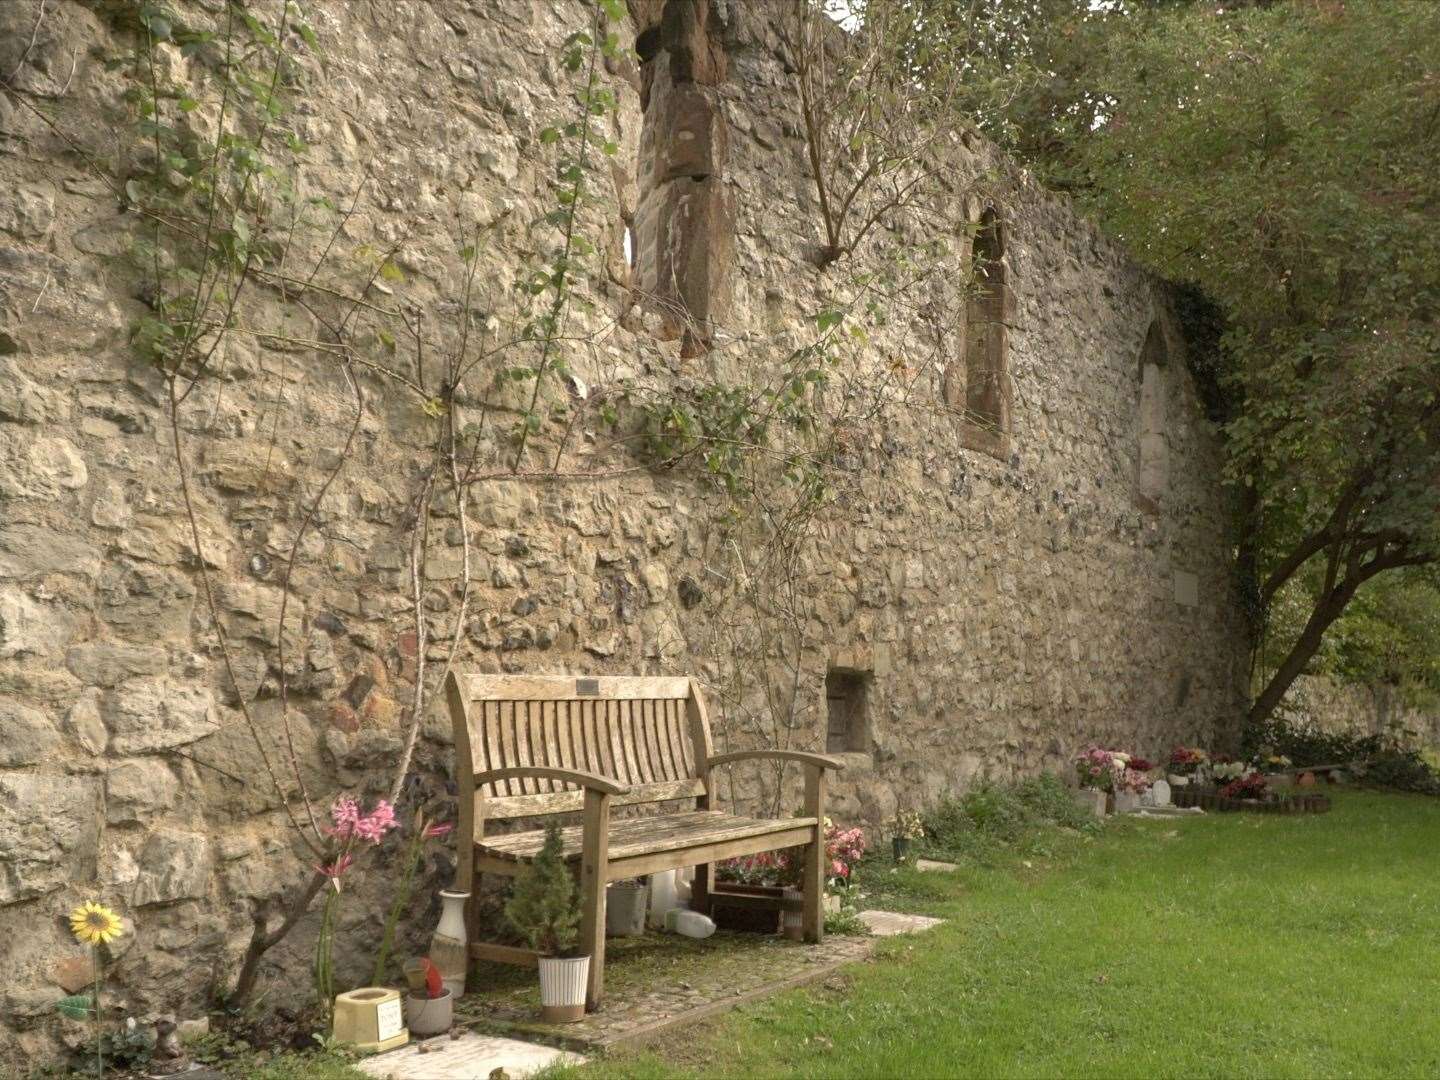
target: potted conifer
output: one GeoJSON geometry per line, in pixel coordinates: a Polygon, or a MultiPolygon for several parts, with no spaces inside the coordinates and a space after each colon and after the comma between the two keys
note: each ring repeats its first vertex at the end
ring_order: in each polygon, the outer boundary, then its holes
{"type": "Polygon", "coordinates": [[[564,862],[560,826],[553,821],[547,825],[545,840],[535,860],[518,876],[505,910],[506,919],[539,955],[539,970],[543,1021],[551,1024],[583,1020],[590,956],[574,956],[580,919],[576,884],[564,862]]]}

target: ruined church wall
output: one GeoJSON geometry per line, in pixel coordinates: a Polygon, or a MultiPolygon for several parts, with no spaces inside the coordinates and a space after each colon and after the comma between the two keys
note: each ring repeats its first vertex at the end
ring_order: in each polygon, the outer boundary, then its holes
{"type": "MultiPolygon", "coordinates": [[[[902,371],[872,422],[856,431],[837,496],[819,516],[799,559],[803,645],[790,735],[796,746],[826,746],[826,671],[853,672],[864,684],[864,738],[831,788],[834,817],[880,826],[900,805],[923,806],[976,780],[1056,770],[1091,740],[1157,754],[1174,743],[1228,738],[1238,720],[1246,644],[1232,589],[1219,449],[1172,327],[1151,400],[1167,465],[1159,499],[1140,498],[1142,350],[1164,295],[1069,207],[975,142],[953,148],[955,177],[1003,176],[1012,428],[1003,454],[971,449],[945,389],[963,358],[963,222],[950,235],[955,264],[874,332],[850,379],[862,383],[902,371]]],[[[19,1047],[40,1047],[50,1020],[58,962],[74,951],[57,916],[85,897],[110,899],[133,925],[111,968],[123,1008],[197,1014],[213,968],[231,969],[249,934],[251,907],[303,879],[308,865],[275,801],[218,653],[183,510],[162,385],[128,345],[145,305],[125,258],[137,223],[73,147],[104,156],[117,141],[124,77],[102,63],[126,47],[115,4],[57,0],[32,38],[33,4],[0,4],[0,65],[69,138],[0,93],[0,861],[5,1016],[19,1047]]],[[[234,336],[221,354],[220,372],[180,408],[180,428],[218,603],[264,738],[279,753],[276,630],[285,560],[299,528],[298,494],[317,493],[327,469],[346,457],[301,547],[285,630],[298,771],[322,803],[340,790],[379,795],[397,750],[418,648],[408,617],[407,531],[426,416],[363,372],[365,408],[347,453],[355,397],[331,358],[273,338],[234,336]]],[[[302,174],[308,191],[354,208],[341,233],[342,249],[393,247],[405,281],[382,286],[442,322],[463,284],[453,255],[476,224],[487,225],[482,302],[503,311],[551,200],[540,130],[564,116],[573,81],[555,60],[559,41],[589,18],[577,0],[312,3],[323,58],[309,62],[297,130],[313,148],[302,174]]],[[[818,223],[783,52],[764,5],[714,2],[701,29],[725,68],[703,85],[716,168],[682,192],[642,191],[640,72],[614,64],[616,180],[586,219],[604,241],[594,311],[571,316],[591,336],[569,361],[586,385],[757,377],[814,337],[815,315],[843,291],[843,270],[816,266],[818,223]],[[640,244],[668,244],[668,280],[642,249],[637,275],[704,293],[708,353],[633,300],[622,239],[629,216],[640,244]],[[702,221],[703,244],[672,221],[702,221]]],[[[465,627],[462,665],[484,671],[695,674],[721,699],[737,664],[716,624],[747,617],[721,601],[735,568],[722,551],[727,500],[694,468],[646,470],[598,425],[578,440],[605,478],[581,483],[495,480],[476,485],[473,616],[465,627]]],[[[342,981],[365,971],[387,893],[376,879],[358,882],[342,913],[338,964],[342,981]]],[[[439,518],[427,608],[439,627],[455,608],[460,556],[452,518],[439,518]]],[[[449,722],[437,712],[424,728],[416,762],[426,785],[443,794],[449,722]]],[[[265,969],[292,998],[314,930],[308,921],[265,969]]],[[[736,709],[716,700],[718,742],[733,749],[755,742],[736,709]]],[[[766,779],[742,771],[734,791],[753,807],[766,779]]],[[[285,312],[272,292],[256,290],[254,322],[285,312]]],[[[444,856],[426,862],[422,893],[447,883],[444,856]]],[[[420,933],[434,920],[428,893],[410,913],[420,933]]]]}

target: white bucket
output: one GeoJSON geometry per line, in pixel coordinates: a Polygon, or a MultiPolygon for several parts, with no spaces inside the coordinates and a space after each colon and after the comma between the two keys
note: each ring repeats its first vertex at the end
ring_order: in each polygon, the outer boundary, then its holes
{"type": "Polygon", "coordinates": [[[572,958],[541,957],[538,961],[542,1010],[548,1022],[567,1022],[582,1019],[584,1015],[590,956],[572,958]]]}

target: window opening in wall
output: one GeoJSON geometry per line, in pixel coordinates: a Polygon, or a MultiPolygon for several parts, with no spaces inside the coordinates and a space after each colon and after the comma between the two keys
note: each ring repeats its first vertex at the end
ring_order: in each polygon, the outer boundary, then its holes
{"type": "Polygon", "coordinates": [[[987,208],[982,214],[973,247],[974,289],[967,303],[966,320],[966,419],[1000,433],[1006,429],[1006,333],[1004,324],[1006,279],[1005,254],[1001,223],[994,208],[987,208]]]}
{"type": "Polygon", "coordinates": [[[826,751],[832,753],[865,752],[868,748],[869,737],[867,727],[867,694],[870,678],[869,673],[831,668],[826,677],[827,718],[826,751]]]}
{"type": "Polygon", "coordinates": [[[1144,510],[1157,510],[1168,484],[1168,438],[1166,430],[1166,396],[1165,373],[1167,365],[1167,352],[1162,329],[1157,319],[1151,323],[1140,358],[1140,386],[1138,408],[1138,454],[1136,480],[1137,501],[1144,510]]]}

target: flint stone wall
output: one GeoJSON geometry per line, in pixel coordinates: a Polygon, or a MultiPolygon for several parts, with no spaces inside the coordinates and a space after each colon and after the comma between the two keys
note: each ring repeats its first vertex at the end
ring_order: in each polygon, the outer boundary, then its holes
{"type": "Polygon", "coordinates": [[[1440,745],[1440,715],[1433,710],[1419,709],[1407,704],[1398,688],[1384,685],[1370,686],[1340,683],[1324,676],[1302,676],[1297,681],[1284,702],[1287,718],[1333,734],[1382,735],[1418,749],[1432,749],[1440,745]]]}
{"type": "MultiPolygon", "coordinates": [[[[1070,208],[974,141],[954,148],[954,176],[1003,175],[1013,424],[1003,455],[967,449],[944,386],[963,359],[963,272],[941,275],[872,342],[875,371],[908,364],[906,390],[855,439],[845,495],[824,511],[800,560],[807,643],[801,657],[795,745],[826,746],[826,670],[857,672],[866,688],[864,740],[831,788],[834,817],[874,825],[975,782],[1059,770],[1090,741],[1157,754],[1175,742],[1226,740],[1239,716],[1246,641],[1232,590],[1219,450],[1172,326],[1159,390],[1169,475],[1159,500],[1137,497],[1141,435],[1161,437],[1141,416],[1141,347],[1164,306],[1158,289],[1070,208]]],[[[146,311],[124,259],[136,223],[66,142],[11,97],[0,92],[0,860],[0,985],[11,1044],[33,1053],[46,1046],[60,964],[77,952],[60,916],[92,895],[116,904],[133,930],[114,948],[112,1000],[125,1010],[199,1012],[213,971],[233,971],[256,903],[278,896],[307,873],[222,670],[182,507],[160,382],[129,349],[129,326],[146,311]]],[[[783,52],[763,3],[703,3],[685,19],[678,3],[632,5],[643,28],[676,17],[656,69],[613,64],[605,77],[620,97],[615,182],[591,217],[608,247],[598,313],[574,315],[598,335],[570,361],[591,386],[628,374],[659,380],[763,371],[810,337],[839,272],[817,267],[819,224],[783,52]],[[633,298],[622,243],[626,218],[636,225],[642,285],[690,311],[685,327],[633,298]],[[662,161],[640,157],[667,123],[703,146],[662,161]],[[659,101],[643,140],[641,93],[659,101]]],[[[478,223],[493,224],[481,274],[502,303],[551,201],[539,129],[564,118],[574,81],[555,61],[560,40],[589,19],[575,0],[400,0],[311,5],[324,59],[310,62],[297,129],[313,148],[303,181],[344,206],[370,170],[342,243],[398,247],[407,297],[428,311],[454,302],[456,242],[478,223]]],[[[490,481],[476,490],[476,594],[463,662],[482,671],[694,674],[718,689],[734,682],[736,659],[715,647],[717,534],[725,502],[695,470],[633,470],[587,485],[490,481]]],[[[372,381],[357,443],[302,548],[285,634],[301,774],[321,802],[344,790],[378,795],[397,751],[417,650],[408,615],[405,525],[425,416],[372,381]]],[[[284,560],[299,523],[296,493],[313,493],[343,447],[353,399],[331,360],[273,340],[235,337],[225,348],[221,374],[180,410],[199,521],[241,687],[277,749],[276,630],[284,560]]],[[[52,0],[34,38],[35,3],[0,4],[0,67],[79,144],[104,152],[125,83],[102,62],[128,47],[113,4],[52,0]]],[[[343,913],[340,980],[363,977],[388,893],[383,872],[356,879],[343,913]]],[[[304,999],[310,921],[266,967],[275,1001],[304,999]]],[[[452,609],[460,556],[452,521],[442,521],[427,604],[438,620],[452,609]]],[[[416,765],[437,789],[449,769],[447,720],[426,723],[416,765]]],[[[429,932],[448,861],[434,857],[409,917],[413,940],[429,932]]],[[[754,741],[723,702],[714,710],[721,744],[735,749],[754,741]]],[[[737,801],[755,806],[767,777],[737,769],[737,801]]],[[[198,0],[181,6],[203,18],[221,6],[198,0]]]]}

